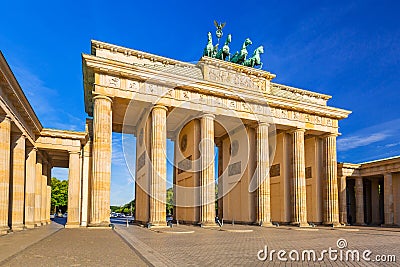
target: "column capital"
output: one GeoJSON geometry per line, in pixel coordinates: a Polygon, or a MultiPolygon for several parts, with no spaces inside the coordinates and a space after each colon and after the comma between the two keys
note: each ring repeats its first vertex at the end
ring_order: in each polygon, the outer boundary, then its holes
{"type": "Polygon", "coordinates": [[[392,176],[392,172],[384,172],[384,176],[392,176]]]}
{"type": "Polygon", "coordinates": [[[258,121],[257,124],[258,122],[258,126],[264,126],[269,127],[270,125],[270,123],[263,121],[258,121]]]}
{"type": "Polygon", "coordinates": [[[12,117],[7,114],[3,114],[5,115],[0,115],[0,121],[4,121],[5,120],[11,121],[12,119],[10,118],[12,117]]]}
{"type": "Polygon", "coordinates": [[[107,96],[103,95],[95,95],[93,98],[93,100],[102,99],[109,101],[111,103],[113,103],[113,101],[112,97],[107,96]]]}
{"type": "Polygon", "coordinates": [[[68,151],[69,154],[79,154],[82,152],[78,151],[68,151]]]}
{"type": "Polygon", "coordinates": [[[307,130],[303,128],[294,128],[296,129],[288,130],[287,133],[292,134],[296,133],[297,132],[303,132],[303,133],[307,130]]]}
{"type": "Polygon", "coordinates": [[[326,133],[320,136],[323,138],[333,137],[337,137],[341,134],[337,133],[326,133]]]}
{"type": "Polygon", "coordinates": [[[168,108],[162,105],[157,104],[153,106],[152,109],[153,110],[158,109],[162,109],[166,111],[168,111],[168,108]]]}
{"type": "Polygon", "coordinates": [[[215,115],[210,113],[203,113],[201,116],[201,118],[208,117],[214,119],[215,119],[215,115]]]}

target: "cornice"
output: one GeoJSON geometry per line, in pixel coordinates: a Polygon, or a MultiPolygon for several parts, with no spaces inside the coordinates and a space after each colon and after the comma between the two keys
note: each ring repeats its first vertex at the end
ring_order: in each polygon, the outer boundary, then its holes
{"type": "MultiPolygon", "coordinates": [[[[13,104],[14,108],[21,114],[13,114],[16,119],[22,120],[31,127],[32,127],[31,131],[35,134],[41,131],[43,127],[38,118],[36,114],[25,95],[16,78],[14,74],[1,51],[0,52],[0,71],[2,76],[6,83],[2,85],[3,90],[8,90],[7,94],[13,97],[12,102],[18,101],[17,103],[13,104]]],[[[31,132],[27,129],[24,130],[28,133],[31,132]]],[[[35,136],[30,136],[34,141],[35,136]]],[[[22,122],[21,125],[23,127],[25,126],[22,122]]]]}
{"type": "Polygon", "coordinates": [[[130,56],[135,56],[142,59],[148,59],[153,62],[159,62],[163,64],[172,65],[177,65],[191,67],[195,68],[198,67],[194,64],[189,63],[180,61],[161,56],[156,55],[137,50],[131,49],[116,45],[107,43],[100,41],[95,40],[91,40],[91,54],[95,56],[96,56],[96,50],[99,49],[104,49],[114,53],[119,53],[130,56]]]}
{"type": "MultiPolygon", "coordinates": [[[[169,82],[169,87],[190,88],[197,91],[206,92],[211,95],[215,95],[230,98],[243,100],[254,103],[276,107],[284,108],[289,110],[300,111],[312,114],[316,114],[337,119],[342,119],[347,117],[352,112],[346,110],[307,102],[303,102],[296,100],[275,96],[258,90],[247,90],[239,88],[232,89],[232,86],[177,75],[151,69],[145,67],[108,59],[96,57],[91,55],[83,54],[82,56],[85,68],[95,69],[99,73],[110,75],[116,75],[144,81],[149,78],[154,83],[159,82],[165,84],[169,82]],[[264,98],[267,101],[259,101],[264,98]]],[[[89,93],[85,92],[85,106],[90,105],[89,93]]],[[[327,98],[327,95],[317,94],[319,96],[327,98]]],[[[91,88],[86,88],[85,90],[91,91],[91,88]]]]}
{"type": "Polygon", "coordinates": [[[88,139],[88,133],[84,132],[71,131],[65,130],[51,129],[47,128],[43,128],[39,135],[42,137],[49,137],[65,139],[79,140],[85,144],[88,139]]]}

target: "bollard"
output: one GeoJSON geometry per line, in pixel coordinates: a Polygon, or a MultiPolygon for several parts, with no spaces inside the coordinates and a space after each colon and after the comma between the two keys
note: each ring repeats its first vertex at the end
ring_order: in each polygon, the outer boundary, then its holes
{"type": "Polygon", "coordinates": [[[128,228],[129,227],[128,218],[126,220],[126,227],[128,228]]]}

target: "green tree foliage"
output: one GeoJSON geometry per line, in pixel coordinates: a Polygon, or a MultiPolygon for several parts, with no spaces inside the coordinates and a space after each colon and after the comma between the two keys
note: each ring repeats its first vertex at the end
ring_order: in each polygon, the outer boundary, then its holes
{"type": "Polygon", "coordinates": [[[127,215],[131,213],[131,205],[132,207],[132,214],[134,214],[135,210],[135,199],[130,202],[124,205],[120,206],[110,206],[111,212],[122,213],[127,214],[127,215]]]}
{"type": "MultiPolygon", "coordinates": [[[[122,213],[126,214],[130,214],[131,210],[131,203],[132,205],[132,214],[136,213],[135,212],[135,199],[130,202],[120,206],[110,206],[110,208],[111,212],[122,213]]],[[[166,210],[167,214],[173,214],[173,188],[168,188],[166,194],[166,210]]]]}
{"type": "Polygon", "coordinates": [[[168,188],[166,194],[166,210],[167,214],[173,214],[174,201],[173,192],[173,188],[171,187],[172,188],[168,188]]]}
{"type": "Polygon", "coordinates": [[[59,179],[53,177],[52,179],[51,177],[51,209],[55,212],[57,212],[60,208],[64,213],[67,209],[68,201],[68,180],[62,180],[64,181],[58,180],[59,179]]]}

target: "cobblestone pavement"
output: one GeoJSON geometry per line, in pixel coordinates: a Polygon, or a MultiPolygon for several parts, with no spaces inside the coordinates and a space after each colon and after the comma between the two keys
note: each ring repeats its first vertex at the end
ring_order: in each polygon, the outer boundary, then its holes
{"type": "Polygon", "coordinates": [[[6,235],[0,236],[0,265],[6,259],[18,252],[23,250],[30,246],[51,235],[63,228],[65,226],[55,223],[51,223],[51,224],[34,229],[32,229],[11,233],[6,235]]]}
{"type": "MultiPolygon", "coordinates": [[[[291,250],[297,250],[301,255],[304,250],[315,250],[317,260],[322,251],[331,248],[338,251],[339,260],[342,251],[344,260],[346,251],[351,250],[357,250],[362,254],[365,249],[373,252],[369,257],[373,260],[378,255],[395,255],[398,262],[400,255],[400,229],[352,227],[340,228],[312,228],[300,229],[295,227],[263,228],[255,226],[232,225],[224,225],[223,229],[215,228],[204,228],[181,225],[179,227],[148,229],[137,226],[118,224],[115,231],[104,229],[89,229],[85,228],[71,229],[65,229],[53,224],[37,229],[20,232],[0,237],[0,266],[144,266],[148,265],[159,266],[312,266],[320,265],[327,266],[399,266],[398,263],[382,263],[361,261],[331,261],[326,253],[323,262],[301,261],[292,261],[282,262],[278,260],[277,251],[284,250],[288,253],[282,257],[287,258],[291,250]],[[261,261],[257,259],[257,255],[266,245],[269,253],[275,249],[272,262],[268,259],[261,261]],[[339,250],[336,242],[340,239],[346,239],[347,247],[339,250]]],[[[259,256],[266,256],[262,252],[259,256]]]]}
{"type": "Polygon", "coordinates": [[[312,266],[316,265],[331,266],[399,266],[399,263],[388,263],[367,262],[362,260],[346,262],[338,260],[332,261],[328,260],[329,255],[325,254],[324,262],[298,261],[290,261],[284,262],[278,261],[276,251],[273,261],[259,261],[256,254],[267,245],[269,250],[284,250],[288,253],[294,249],[300,252],[300,259],[302,251],[313,249],[317,254],[315,258],[319,258],[322,250],[334,249],[338,251],[338,257],[341,252],[345,260],[347,250],[359,250],[361,259],[364,250],[371,250],[372,254],[368,257],[374,260],[376,255],[395,255],[398,262],[400,261],[400,229],[366,228],[356,228],[352,227],[340,228],[311,228],[301,229],[293,227],[265,228],[254,226],[235,225],[235,226],[224,225],[223,230],[180,225],[171,229],[147,229],[137,226],[128,227],[120,225],[116,227],[116,232],[129,242],[135,249],[151,263],[156,266],[257,266],[261,265],[278,266],[312,266]],[[347,242],[347,247],[338,250],[337,241],[344,238],[347,242]]]}
{"type": "MultiPolygon", "coordinates": [[[[106,229],[62,229],[53,234],[26,248],[10,258],[0,263],[1,266],[96,266],[147,266],[146,262],[137,255],[114,231],[106,229]]],[[[30,234],[35,235],[33,231],[40,230],[35,228],[30,234]]],[[[0,247],[1,249],[2,239],[0,239],[0,247]]]]}

